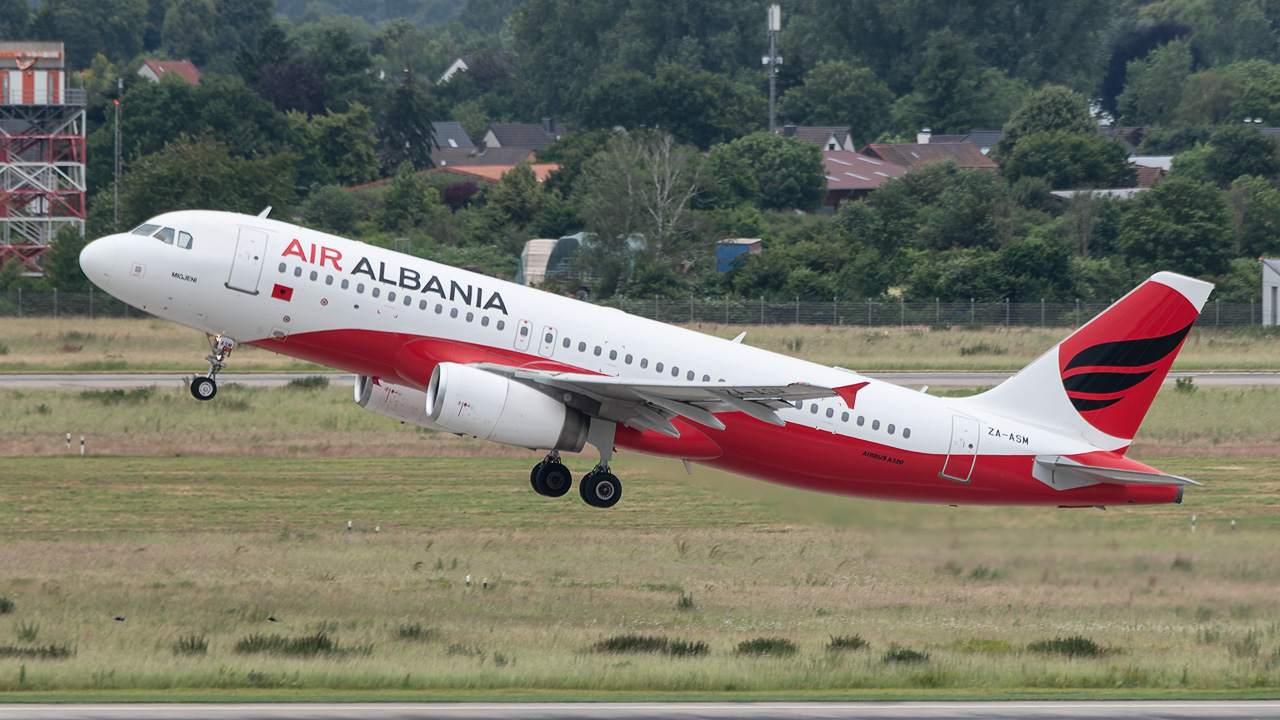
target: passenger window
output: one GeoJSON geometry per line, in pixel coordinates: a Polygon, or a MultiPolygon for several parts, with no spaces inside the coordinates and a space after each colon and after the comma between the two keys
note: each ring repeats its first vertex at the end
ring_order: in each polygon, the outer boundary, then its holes
{"type": "Polygon", "coordinates": [[[326,286],[330,286],[333,284],[334,278],[332,275],[327,275],[325,281],[326,286]]]}
{"type": "Polygon", "coordinates": [[[315,271],[311,271],[309,277],[310,280],[314,282],[318,279],[318,273],[315,271]]]}
{"type": "Polygon", "coordinates": [[[278,268],[278,272],[283,273],[285,273],[287,268],[286,264],[282,262],[282,263],[279,264],[278,268]]]}
{"type": "MultiPolygon", "coordinates": [[[[520,327],[519,331],[519,335],[523,337],[528,336],[529,332],[529,328],[527,325],[520,327]]],[[[457,313],[456,309],[452,311],[452,315],[456,318],[457,313]]]]}
{"type": "Polygon", "coordinates": [[[407,294],[403,295],[403,305],[408,308],[412,303],[412,297],[407,294]]]}
{"type": "Polygon", "coordinates": [[[358,283],[356,287],[356,292],[361,295],[364,291],[364,287],[363,283],[358,283]]]}
{"type": "Polygon", "coordinates": [[[348,279],[343,279],[341,283],[341,289],[345,290],[349,288],[350,282],[348,279]]]}
{"type": "Polygon", "coordinates": [[[795,408],[798,410],[802,410],[803,408],[803,402],[799,401],[794,401],[793,403],[795,408]]]}
{"type": "Polygon", "coordinates": [[[890,423],[887,427],[887,432],[890,436],[891,435],[895,434],[895,425],[890,423]]]}
{"type": "Polygon", "coordinates": [[[872,423],[872,429],[875,430],[879,430],[880,425],[880,421],[878,420],[873,420],[872,423]]]}
{"type": "Polygon", "coordinates": [[[581,352],[585,352],[586,350],[586,343],[584,342],[579,342],[578,347],[578,351],[581,352]]]}
{"type": "Polygon", "coordinates": [[[640,367],[643,369],[647,368],[648,364],[648,362],[647,358],[643,358],[640,363],[640,367]]]}
{"type": "Polygon", "coordinates": [[[396,297],[396,293],[393,291],[389,291],[387,297],[387,302],[391,303],[395,301],[396,297]]]}
{"type": "Polygon", "coordinates": [[[633,361],[633,357],[631,354],[627,354],[624,359],[625,364],[630,365],[633,361]]]}
{"type": "Polygon", "coordinates": [[[600,356],[602,352],[602,348],[599,346],[595,346],[593,352],[594,356],[598,357],[600,356]]]}
{"type": "Polygon", "coordinates": [[[571,340],[567,337],[562,340],[562,345],[565,349],[569,349],[571,346],[571,340]]]}
{"type": "MultiPolygon", "coordinates": [[[[450,311],[450,317],[456,319],[458,316],[459,312],[457,308],[452,308],[450,311]]],[[[527,328],[521,328],[521,335],[527,335],[528,333],[527,328]]]]}
{"type": "Polygon", "coordinates": [[[810,411],[811,413],[816,415],[818,412],[819,408],[817,403],[813,403],[810,407],[810,411]]]}
{"type": "Polygon", "coordinates": [[[554,337],[552,333],[549,332],[544,335],[544,342],[549,344],[554,341],[554,337]]]}
{"type": "Polygon", "coordinates": [[[442,304],[437,303],[434,309],[435,313],[439,315],[443,312],[443,308],[442,304]]]}
{"type": "Polygon", "coordinates": [[[419,303],[419,308],[420,310],[424,310],[428,307],[428,303],[424,300],[420,300],[419,303]]]}
{"type": "Polygon", "coordinates": [[[688,371],[687,374],[686,379],[689,381],[693,381],[695,378],[695,373],[692,371],[688,371]]]}
{"type": "Polygon", "coordinates": [[[177,245],[181,249],[191,249],[193,244],[193,239],[192,235],[186,232],[179,231],[177,245]]]}
{"type": "Polygon", "coordinates": [[[294,272],[295,277],[301,277],[302,273],[302,269],[299,265],[299,267],[295,267],[294,272]]]}
{"type": "Polygon", "coordinates": [[[503,330],[505,326],[505,322],[502,320],[498,320],[497,324],[496,325],[496,330],[501,331],[503,330]]]}
{"type": "Polygon", "coordinates": [[[490,324],[490,320],[489,316],[483,316],[481,319],[481,326],[486,327],[490,324]]]}
{"type": "Polygon", "coordinates": [[[834,409],[829,407],[826,411],[826,417],[831,419],[834,415],[834,409]]]}
{"type": "Polygon", "coordinates": [[[155,234],[155,238],[167,244],[174,245],[175,231],[171,228],[165,227],[159,232],[155,234]]]}
{"type": "Polygon", "coordinates": [[[704,374],[702,378],[702,382],[707,383],[711,382],[710,381],[710,376],[704,374]]]}
{"type": "Polygon", "coordinates": [[[856,423],[857,426],[861,427],[865,424],[865,420],[864,416],[858,416],[856,423]]]}
{"type": "Polygon", "coordinates": [[[473,312],[468,312],[465,317],[465,321],[469,323],[473,321],[475,316],[473,312]]]}
{"type": "Polygon", "coordinates": [[[612,360],[616,360],[618,354],[616,350],[611,350],[609,354],[609,359],[612,360]]]}
{"type": "Polygon", "coordinates": [[[902,435],[904,439],[908,439],[910,438],[911,432],[909,428],[904,428],[903,431],[902,435]]]}
{"type": "Polygon", "coordinates": [[[655,370],[658,374],[662,372],[664,367],[663,363],[659,362],[655,365],[655,370]]]}
{"type": "Polygon", "coordinates": [[[372,297],[376,298],[380,296],[381,289],[375,286],[371,289],[371,293],[372,297]]]}
{"type": "Polygon", "coordinates": [[[143,236],[151,236],[160,226],[152,224],[143,224],[131,231],[131,234],[143,236]]]}
{"type": "Polygon", "coordinates": [[[848,412],[843,412],[841,416],[841,418],[842,422],[846,422],[846,424],[849,420],[850,416],[848,412]]]}

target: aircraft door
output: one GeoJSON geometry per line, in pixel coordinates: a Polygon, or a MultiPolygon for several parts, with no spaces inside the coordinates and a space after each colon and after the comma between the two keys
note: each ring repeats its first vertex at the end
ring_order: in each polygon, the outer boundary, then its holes
{"type": "Polygon", "coordinates": [[[265,231],[249,228],[240,228],[239,235],[229,279],[225,286],[229,288],[254,295],[258,295],[258,285],[263,265],[263,258],[265,254],[267,235],[265,231]]]}
{"type": "Polygon", "coordinates": [[[953,419],[951,439],[947,458],[940,476],[963,483],[968,483],[974,466],[979,442],[980,424],[978,420],[970,417],[955,415],[953,419]]]}
{"type": "Polygon", "coordinates": [[[551,357],[554,351],[557,335],[557,331],[552,327],[548,326],[543,328],[539,350],[539,354],[544,357],[551,357]]]}
{"type": "Polygon", "coordinates": [[[522,351],[527,351],[530,345],[532,333],[532,324],[526,320],[520,320],[517,327],[517,332],[514,345],[515,349],[522,351]]]}

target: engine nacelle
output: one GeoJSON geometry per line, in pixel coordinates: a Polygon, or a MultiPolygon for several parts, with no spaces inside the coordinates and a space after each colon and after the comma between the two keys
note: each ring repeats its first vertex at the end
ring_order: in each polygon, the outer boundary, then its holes
{"type": "Polygon", "coordinates": [[[590,422],[586,415],[522,383],[466,365],[454,363],[439,363],[434,370],[426,394],[425,411],[429,421],[452,432],[466,434],[505,444],[533,449],[579,451],[585,446],[590,422]]]}
{"type": "Polygon", "coordinates": [[[359,375],[356,379],[354,389],[355,402],[361,407],[374,413],[420,427],[440,431],[448,430],[434,423],[427,418],[426,405],[426,393],[414,388],[384,383],[375,383],[371,377],[359,375]]]}

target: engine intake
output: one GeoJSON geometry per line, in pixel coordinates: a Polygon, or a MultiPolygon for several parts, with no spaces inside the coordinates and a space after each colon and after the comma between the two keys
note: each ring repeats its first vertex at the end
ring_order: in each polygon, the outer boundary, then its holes
{"type": "Polygon", "coordinates": [[[433,371],[426,394],[425,411],[427,421],[453,432],[466,434],[505,444],[533,449],[578,452],[585,446],[590,422],[586,415],[525,384],[466,365],[440,362],[433,371]]]}
{"type": "Polygon", "coordinates": [[[438,431],[448,430],[429,421],[426,412],[426,394],[418,389],[382,382],[376,383],[368,376],[358,375],[356,379],[354,389],[355,402],[361,407],[374,413],[416,426],[438,431]]]}

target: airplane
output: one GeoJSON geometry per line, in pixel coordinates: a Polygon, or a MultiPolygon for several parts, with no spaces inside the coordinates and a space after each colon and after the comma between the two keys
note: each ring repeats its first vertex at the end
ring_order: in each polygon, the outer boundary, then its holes
{"type": "Polygon", "coordinates": [[[723,339],[268,218],[269,207],[257,216],[195,209],[164,213],[129,231],[93,240],[79,259],[86,276],[104,291],[149,313],[204,332],[210,341],[209,369],[189,387],[197,400],[213,400],[217,378],[235,347],[246,344],[355,373],[354,401],[362,408],[401,422],[547,453],[531,470],[530,483],[538,495],[560,498],[574,482],[560,455],[594,446],[600,463],[578,480],[579,494],[588,505],[607,508],[619,502],[623,486],[609,465],[617,449],[692,462],[773,483],[846,496],[937,504],[1078,507],[1179,503],[1193,480],[1163,473],[1125,454],[1213,285],[1169,272],[1158,272],[1007,381],[981,394],[963,398],[936,397],[860,375],[853,370],[816,364],[723,339]]]}

